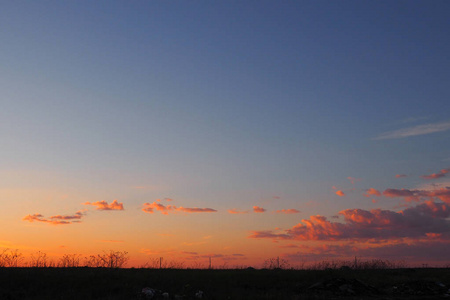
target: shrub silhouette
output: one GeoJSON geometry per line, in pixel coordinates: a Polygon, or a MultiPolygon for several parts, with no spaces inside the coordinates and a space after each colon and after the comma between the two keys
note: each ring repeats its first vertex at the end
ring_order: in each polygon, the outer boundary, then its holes
{"type": "Polygon", "coordinates": [[[125,266],[129,259],[127,251],[116,251],[110,250],[109,252],[105,252],[102,254],[92,255],[85,258],[85,265],[88,267],[93,267],[116,268],[121,268],[125,266]]]}
{"type": "Polygon", "coordinates": [[[23,259],[22,253],[19,252],[18,249],[13,250],[7,249],[0,253],[0,267],[18,267],[23,259]]]}
{"type": "Polygon", "coordinates": [[[278,257],[274,258],[270,258],[264,261],[263,268],[268,269],[288,269],[290,268],[290,264],[288,261],[288,260],[281,258],[278,257]]]}
{"type": "Polygon", "coordinates": [[[78,267],[81,265],[80,262],[81,255],[79,254],[64,254],[60,259],[58,265],[58,267],[78,267]]]}

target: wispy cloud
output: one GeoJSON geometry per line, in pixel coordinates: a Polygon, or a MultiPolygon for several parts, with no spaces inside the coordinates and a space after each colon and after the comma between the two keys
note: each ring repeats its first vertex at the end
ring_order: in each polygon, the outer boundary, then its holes
{"type": "Polygon", "coordinates": [[[434,197],[442,201],[450,204],[450,188],[439,188],[441,189],[429,190],[420,190],[398,189],[386,189],[383,193],[384,196],[393,198],[397,197],[402,198],[408,202],[415,201],[419,201],[424,199],[427,200],[433,200],[434,197]]]}
{"type": "Polygon", "coordinates": [[[440,170],[438,173],[428,174],[430,175],[426,175],[420,176],[424,179],[436,179],[441,178],[446,176],[446,174],[450,172],[450,168],[440,170]]]}
{"type": "Polygon", "coordinates": [[[160,211],[161,213],[166,215],[170,213],[180,212],[193,213],[206,213],[217,212],[217,210],[210,208],[201,208],[195,207],[191,208],[187,207],[181,207],[183,206],[178,207],[174,205],[164,205],[156,201],[152,203],[144,203],[143,206],[142,211],[146,212],[147,213],[153,213],[156,211],[160,211]]]}
{"type": "Polygon", "coordinates": [[[115,200],[110,204],[109,204],[104,200],[100,201],[94,202],[93,203],[89,202],[82,203],[85,205],[89,205],[96,206],[96,210],[124,210],[123,203],[119,203],[117,202],[119,201],[115,200]]]}
{"type": "Polygon", "coordinates": [[[85,214],[85,210],[81,210],[72,215],[57,215],[46,218],[41,214],[35,213],[37,214],[30,215],[30,214],[26,216],[21,220],[32,222],[40,222],[47,223],[51,225],[65,225],[75,223],[80,223],[82,218],[85,214]]]}
{"type": "Polygon", "coordinates": [[[450,130],[450,122],[441,122],[439,123],[434,123],[415,126],[392,131],[383,133],[378,136],[374,138],[374,140],[393,139],[397,139],[404,138],[412,136],[423,135],[450,130]]]}
{"type": "Polygon", "coordinates": [[[408,176],[405,174],[398,174],[394,176],[397,178],[404,178],[408,176]]]}
{"type": "Polygon", "coordinates": [[[300,213],[300,211],[296,209],[292,209],[293,208],[289,209],[286,209],[276,210],[275,213],[288,214],[295,214],[300,213]]]}
{"type": "Polygon", "coordinates": [[[181,207],[176,208],[176,210],[189,213],[201,213],[205,212],[206,213],[217,212],[217,210],[210,208],[199,208],[195,207],[191,208],[181,207]]]}

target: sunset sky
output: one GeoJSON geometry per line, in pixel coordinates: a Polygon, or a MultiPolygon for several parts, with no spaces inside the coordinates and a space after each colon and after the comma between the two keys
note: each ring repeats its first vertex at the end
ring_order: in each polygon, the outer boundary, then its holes
{"type": "Polygon", "coordinates": [[[94,254],[109,250],[128,251],[131,259],[128,266],[139,266],[155,258],[205,264],[210,257],[218,265],[259,267],[266,258],[279,256],[296,263],[357,257],[364,259],[377,258],[440,265],[450,263],[450,1],[4,1],[0,6],[0,159],[0,249],[18,249],[26,256],[39,250],[54,258],[67,253],[94,254]]]}

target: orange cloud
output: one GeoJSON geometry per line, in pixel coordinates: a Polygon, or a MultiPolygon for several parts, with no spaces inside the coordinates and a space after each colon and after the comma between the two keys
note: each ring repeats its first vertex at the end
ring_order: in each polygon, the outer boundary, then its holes
{"type": "Polygon", "coordinates": [[[179,207],[172,205],[168,205],[166,206],[162,204],[155,201],[156,202],[150,203],[144,203],[143,206],[142,211],[146,212],[147,213],[154,213],[155,210],[161,212],[161,213],[166,215],[172,212],[177,212],[177,211],[190,213],[213,212],[217,212],[217,210],[210,208],[199,208],[195,207],[193,208],[179,207]]]}
{"type": "Polygon", "coordinates": [[[345,196],[345,193],[341,190],[339,190],[335,192],[335,194],[341,197],[345,196]]]}
{"type": "Polygon", "coordinates": [[[300,211],[296,209],[283,209],[279,210],[276,210],[275,213],[291,214],[301,213],[300,212],[300,211]]]}
{"type": "Polygon", "coordinates": [[[441,178],[446,176],[446,174],[450,172],[450,168],[446,168],[448,169],[442,169],[440,172],[431,174],[429,175],[425,175],[421,176],[422,178],[427,179],[436,179],[441,178]]]}
{"type": "Polygon", "coordinates": [[[367,197],[376,196],[378,197],[381,196],[381,192],[373,188],[369,188],[366,192],[365,196],[367,197]]]}
{"type": "Polygon", "coordinates": [[[152,213],[155,211],[153,210],[159,211],[163,214],[167,215],[170,211],[176,210],[176,206],[170,205],[164,206],[166,205],[161,204],[156,201],[152,203],[144,203],[143,206],[142,211],[146,212],[147,213],[152,213]]]}
{"type": "Polygon", "coordinates": [[[97,207],[96,210],[124,210],[123,205],[123,203],[119,203],[117,202],[119,201],[115,200],[110,204],[109,204],[104,200],[100,201],[94,202],[93,203],[89,202],[82,203],[85,205],[92,205],[97,207]]]}
{"type": "Polygon", "coordinates": [[[233,214],[246,214],[250,212],[246,211],[240,211],[234,208],[233,209],[229,209],[228,212],[228,213],[233,214]]]}
{"type": "Polygon", "coordinates": [[[256,213],[263,213],[267,210],[263,208],[258,206],[253,206],[253,211],[256,213]]]}
{"type": "Polygon", "coordinates": [[[52,216],[47,219],[41,214],[36,214],[30,215],[30,214],[26,216],[22,219],[23,221],[36,222],[42,222],[47,223],[53,225],[65,225],[75,223],[81,223],[80,219],[85,215],[85,210],[81,210],[83,211],[78,211],[73,215],[58,215],[52,216]]]}

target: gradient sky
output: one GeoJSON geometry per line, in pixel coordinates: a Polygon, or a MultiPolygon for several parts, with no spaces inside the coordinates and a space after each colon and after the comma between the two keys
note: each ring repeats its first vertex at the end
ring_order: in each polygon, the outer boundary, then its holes
{"type": "Polygon", "coordinates": [[[354,257],[408,260],[411,264],[425,262],[442,264],[450,262],[450,28],[449,1],[7,1],[0,4],[0,158],[0,247],[20,250],[24,253],[43,251],[54,257],[68,253],[94,254],[110,249],[129,251],[131,265],[138,266],[156,257],[203,264],[211,255],[215,265],[259,265],[268,257],[281,256],[295,263],[354,257]]]}

